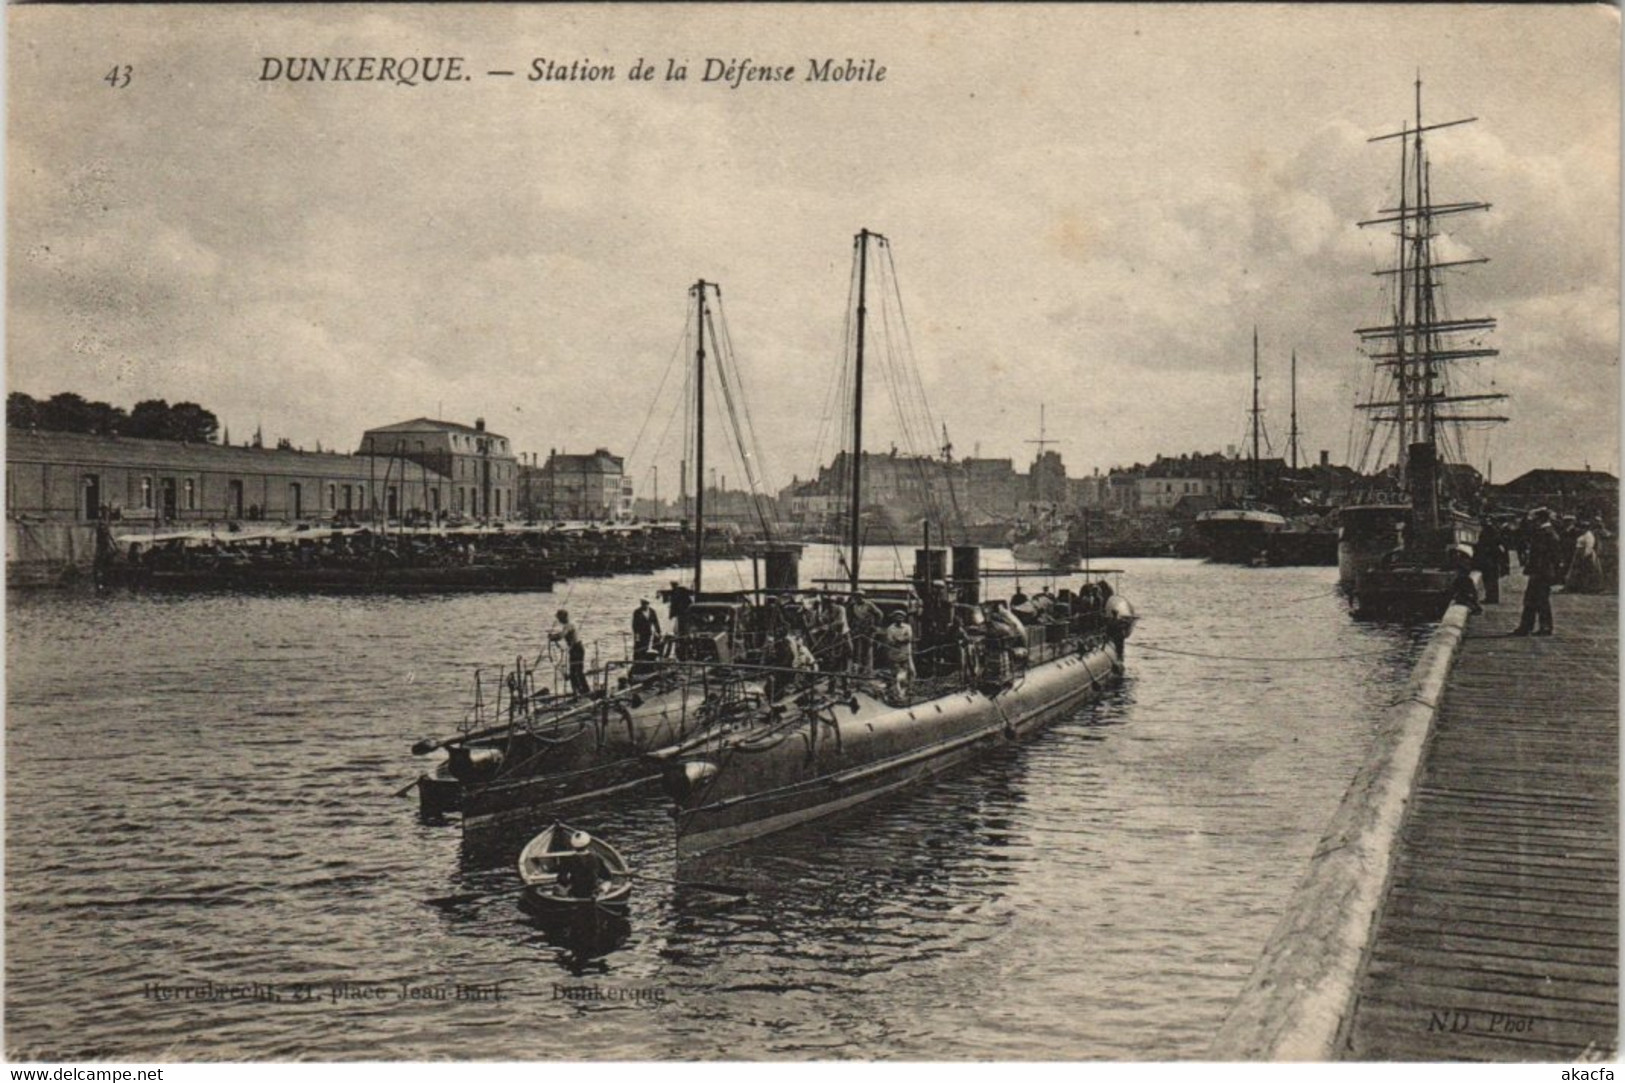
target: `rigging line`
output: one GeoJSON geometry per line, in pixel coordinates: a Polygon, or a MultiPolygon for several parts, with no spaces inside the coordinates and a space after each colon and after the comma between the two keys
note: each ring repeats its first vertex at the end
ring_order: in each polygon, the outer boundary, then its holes
{"type": "MultiPolygon", "coordinates": [[[[627,457],[628,462],[634,460],[644,437],[655,408],[665,387],[676,359],[681,354],[687,338],[688,321],[685,320],[684,328],[665,367],[661,380],[654,394],[651,398],[649,408],[627,457]]],[[[691,312],[688,318],[692,318],[691,312]]]]}
{"type": "Polygon", "coordinates": [[[756,471],[762,460],[761,451],[754,438],[754,431],[734,349],[728,327],[725,313],[720,313],[721,335],[716,338],[719,344],[719,359],[718,372],[730,413],[734,418],[734,435],[756,515],[766,540],[771,540],[772,530],[768,523],[762,502],[762,481],[756,471]]]}
{"type": "Polygon", "coordinates": [[[652,458],[656,458],[667,445],[667,440],[673,426],[682,410],[681,404],[675,404],[669,415],[664,429],[650,453],[652,458]]]}
{"type": "Polygon", "coordinates": [[[1281,663],[1332,662],[1391,655],[1400,648],[1396,645],[1377,650],[1334,655],[1308,656],[1242,656],[1188,651],[1136,641],[1136,648],[1160,653],[1213,660],[1235,662],[1281,663]]]}
{"type": "Polygon", "coordinates": [[[755,429],[748,397],[742,381],[742,376],[725,311],[720,316],[722,335],[728,357],[727,369],[736,387],[746,425],[746,431],[756,466],[762,471],[760,477],[752,477],[753,488],[752,493],[758,519],[762,526],[765,540],[772,541],[772,532],[766,512],[765,494],[761,491],[771,485],[771,481],[767,476],[767,462],[755,429]]]}
{"type": "Polygon", "coordinates": [[[903,343],[909,364],[909,371],[913,378],[924,422],[929,433],[936,432],[935,421],[925,389],[913,347],[911,329],[901,295],[892,247],[889,242],[884,246],[890,274],[890,278],[902,331],[903,343]]]}

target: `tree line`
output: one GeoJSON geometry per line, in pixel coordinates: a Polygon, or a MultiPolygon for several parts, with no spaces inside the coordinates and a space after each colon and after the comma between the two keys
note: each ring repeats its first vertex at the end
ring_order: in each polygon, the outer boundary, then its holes
{"type": "Polygon", "coordinates": [[[11,392],[7,398],[7,426],[13,428],[201,443],[216,443],[220,427],[215,414],[193,402],[178,402],[172,405],[160,398],[140,401],[128,411],[104,402],[88,400],[75,393],[63,392],[41,401],[21,392],[11,392]]]}

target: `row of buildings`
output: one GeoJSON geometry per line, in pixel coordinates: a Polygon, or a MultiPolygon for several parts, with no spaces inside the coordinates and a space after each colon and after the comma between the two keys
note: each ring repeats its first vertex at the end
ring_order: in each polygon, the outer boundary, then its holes
{"type": "Polygon", "coordinates": [[[428,521],[550,519],[626,519],[632,515],[632,491],[620,458],[603,449],[584,455],[550,453],[545,463],[527,461],[514,451],[508,438],[487,430],[482,418],[471,425],[420,418],[366,430],[355,453],[307,452],[286,447],[232,446],[13,429],[7,432],[6,503],[8,519],[90,523],[102,519],[172,524],[228,520],[349,521],[420,519],[428,521]]]}
{"type": "MultiPolygon", "coordinates": [[[[236,520],[361,522],[383,520],[474,521],[621,520],[685,516],[688,507],[637,500],[623,459],[602,448],[582,455],[551,450],[546,459],[514,452],[509,438],[474,425],[419,418],[366,430],[353,453],[178,442],[12,429],[7,434],[6,503],[9,520],[88,524],[103,518],[171,524],[236,520]]],[[[896,453],[864,453],[861,501],[866,515],[880,515],[901,529],[927,519],[971,525],[1003,523],[1084,509],[1186,516],[1257,493],[1289,490],[1305,504],[1335,505],[1355,494],[1368,480],[1321,455],[1317,464],[1292,471],[1279,457],[1251,462],[1234,453],[1186,454],[1070,478],[1059,454],[1046,449],[1023,474],[1009,458],[940,459],[896,453]]],[[[773,500],[712,485],[706,495],[707,517],[756,529],[764,518],[794,532],[813,534],[836,531],[850,499],[851,457],[843,451],[813,479],[795,479],[773,500]]],[[[1540,469],[1497,489],[1497,496],[1564,506],[1583,497],[1593,503],[1618,489],[1611,474],[1540,469]]]]}
{"type": "MultiPolygon", "coordinates": [[[[1234,454],[1187,454],[1070,478],[1059,453],[1044,450],[1022,474],[1010,458],[967,458],[954,461],[896,454],[863,456],[861,501],[866,508],[883,509],[898,525],[930,516],[978,524],[1033,517],[1057,511],[1093,509],[1130,513],[1146,510],[1197,512],[1273,487],[1288,474],[1299,480],[1306,499],[1329,503],[1360,480],[1349,468],[1331,466],[1324,451],[1319,464],[1291,473],[1282,458],[1248,461],[1234,454]]],[[[779,505],[789,522],[810,529],[826,529],[850,502],[850,459],[844,451],[813,479],[796,480],[780,494],[779,505]]]]}

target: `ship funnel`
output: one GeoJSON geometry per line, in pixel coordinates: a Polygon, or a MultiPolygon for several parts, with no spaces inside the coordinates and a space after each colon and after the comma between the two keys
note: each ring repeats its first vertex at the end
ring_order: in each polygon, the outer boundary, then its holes
{"type": "Polygon", "coordinates": [[[1407,476],[1413,510],[1421,518],[1425,529],[1436,529],[1439,523],[1438,494],[1438,482],[1439,466],[1436,446],[1425,443],[1415,443],[1410,446],[1407,467],[1407,476]]]}
{"type": "Polygon", "coordinates": [[[953,578],[959,603],[975,605],[980,603],[980,548],[975,546],[956,546],[952,548],[953,578]]]}
{"type": "Polygon", "coordinates": [[[947,579],[947,569],[948,553],[945,549],[931,548],[917,548],[915,554],[916,558],[914,574],[914,584],[923,596],[933,581],[947,579]]]}
{"type": "Polygon", "coordinates": [[[800,547],[775,547],[764,552],[766,587],[770,590],[785,590],[794,591],[799,589],[799,567],[800,547]]]}

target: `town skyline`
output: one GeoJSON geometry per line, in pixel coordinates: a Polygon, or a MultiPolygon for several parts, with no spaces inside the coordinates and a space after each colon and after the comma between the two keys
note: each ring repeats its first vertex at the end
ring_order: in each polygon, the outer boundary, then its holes
{"type": "MultiPolygon", "coordinates": [[[[652,407],[682,332],[693,280],[720,280],[772,492],[815,471],[826,391],[839,364],[853,232],[870,227],[890,237],[923,388],[958,454],[1030,462],[1040,424],[1079,475],[1174,452],[1242,445],[1251,390],[1251,333],[1259,328],[1265,416],[1277,450],[1286,438],[1289,358],[1296,349],[1305,456],[1349,463],[1354,402],[1371,377],[1353,331],[1383,318],[1379,278],[1390,239],[1355,226],[1393,198],[1399,156],[1366,140],[1406,123],[1420,72],[1426,119],[1480,118],[1430,143],[1439,197],[1491,203],[1441,241],[1453,256],[1491,259],[1449,276],[1453,311],[1501,321],[1486,343],[1503,352],[1470,378],[1511,395],[1511,423],[1470,441],[1468,462],[1500,480],[1540,466],[1618,472],[1618,12],[1592,8],[1456,12],[1398,5],[1300,10],[1103,7],[1063,10],[865,9],[729,13],[603,9],[306,12],[132,9],[119,37],[137,77],[130,88],[61,86],[53,73],[101,64],[76,10],[13,8],[11,183],[8,381],[11,390],[205,403],[239,441],[256,426],[308,448],[381,417],[483,418],[522,448],[629,453],[641,497],[658,469],[662,496],[677,490],[672,388],[652,407]],[[886,81],[836,87],[469,84],[418,88],[317,86],[257,79],[263,37],[335,54],[426,42],[482,71],[524,51],[628,63],[637,55],[793,57],[810,49],[884,57],[886,81]],[[1404,55],[1364,56],[1350,41],[1406,40],[1404,55]]],[[[865,446],[884,452],[900,435],[877,407],[865,446]]]]}

